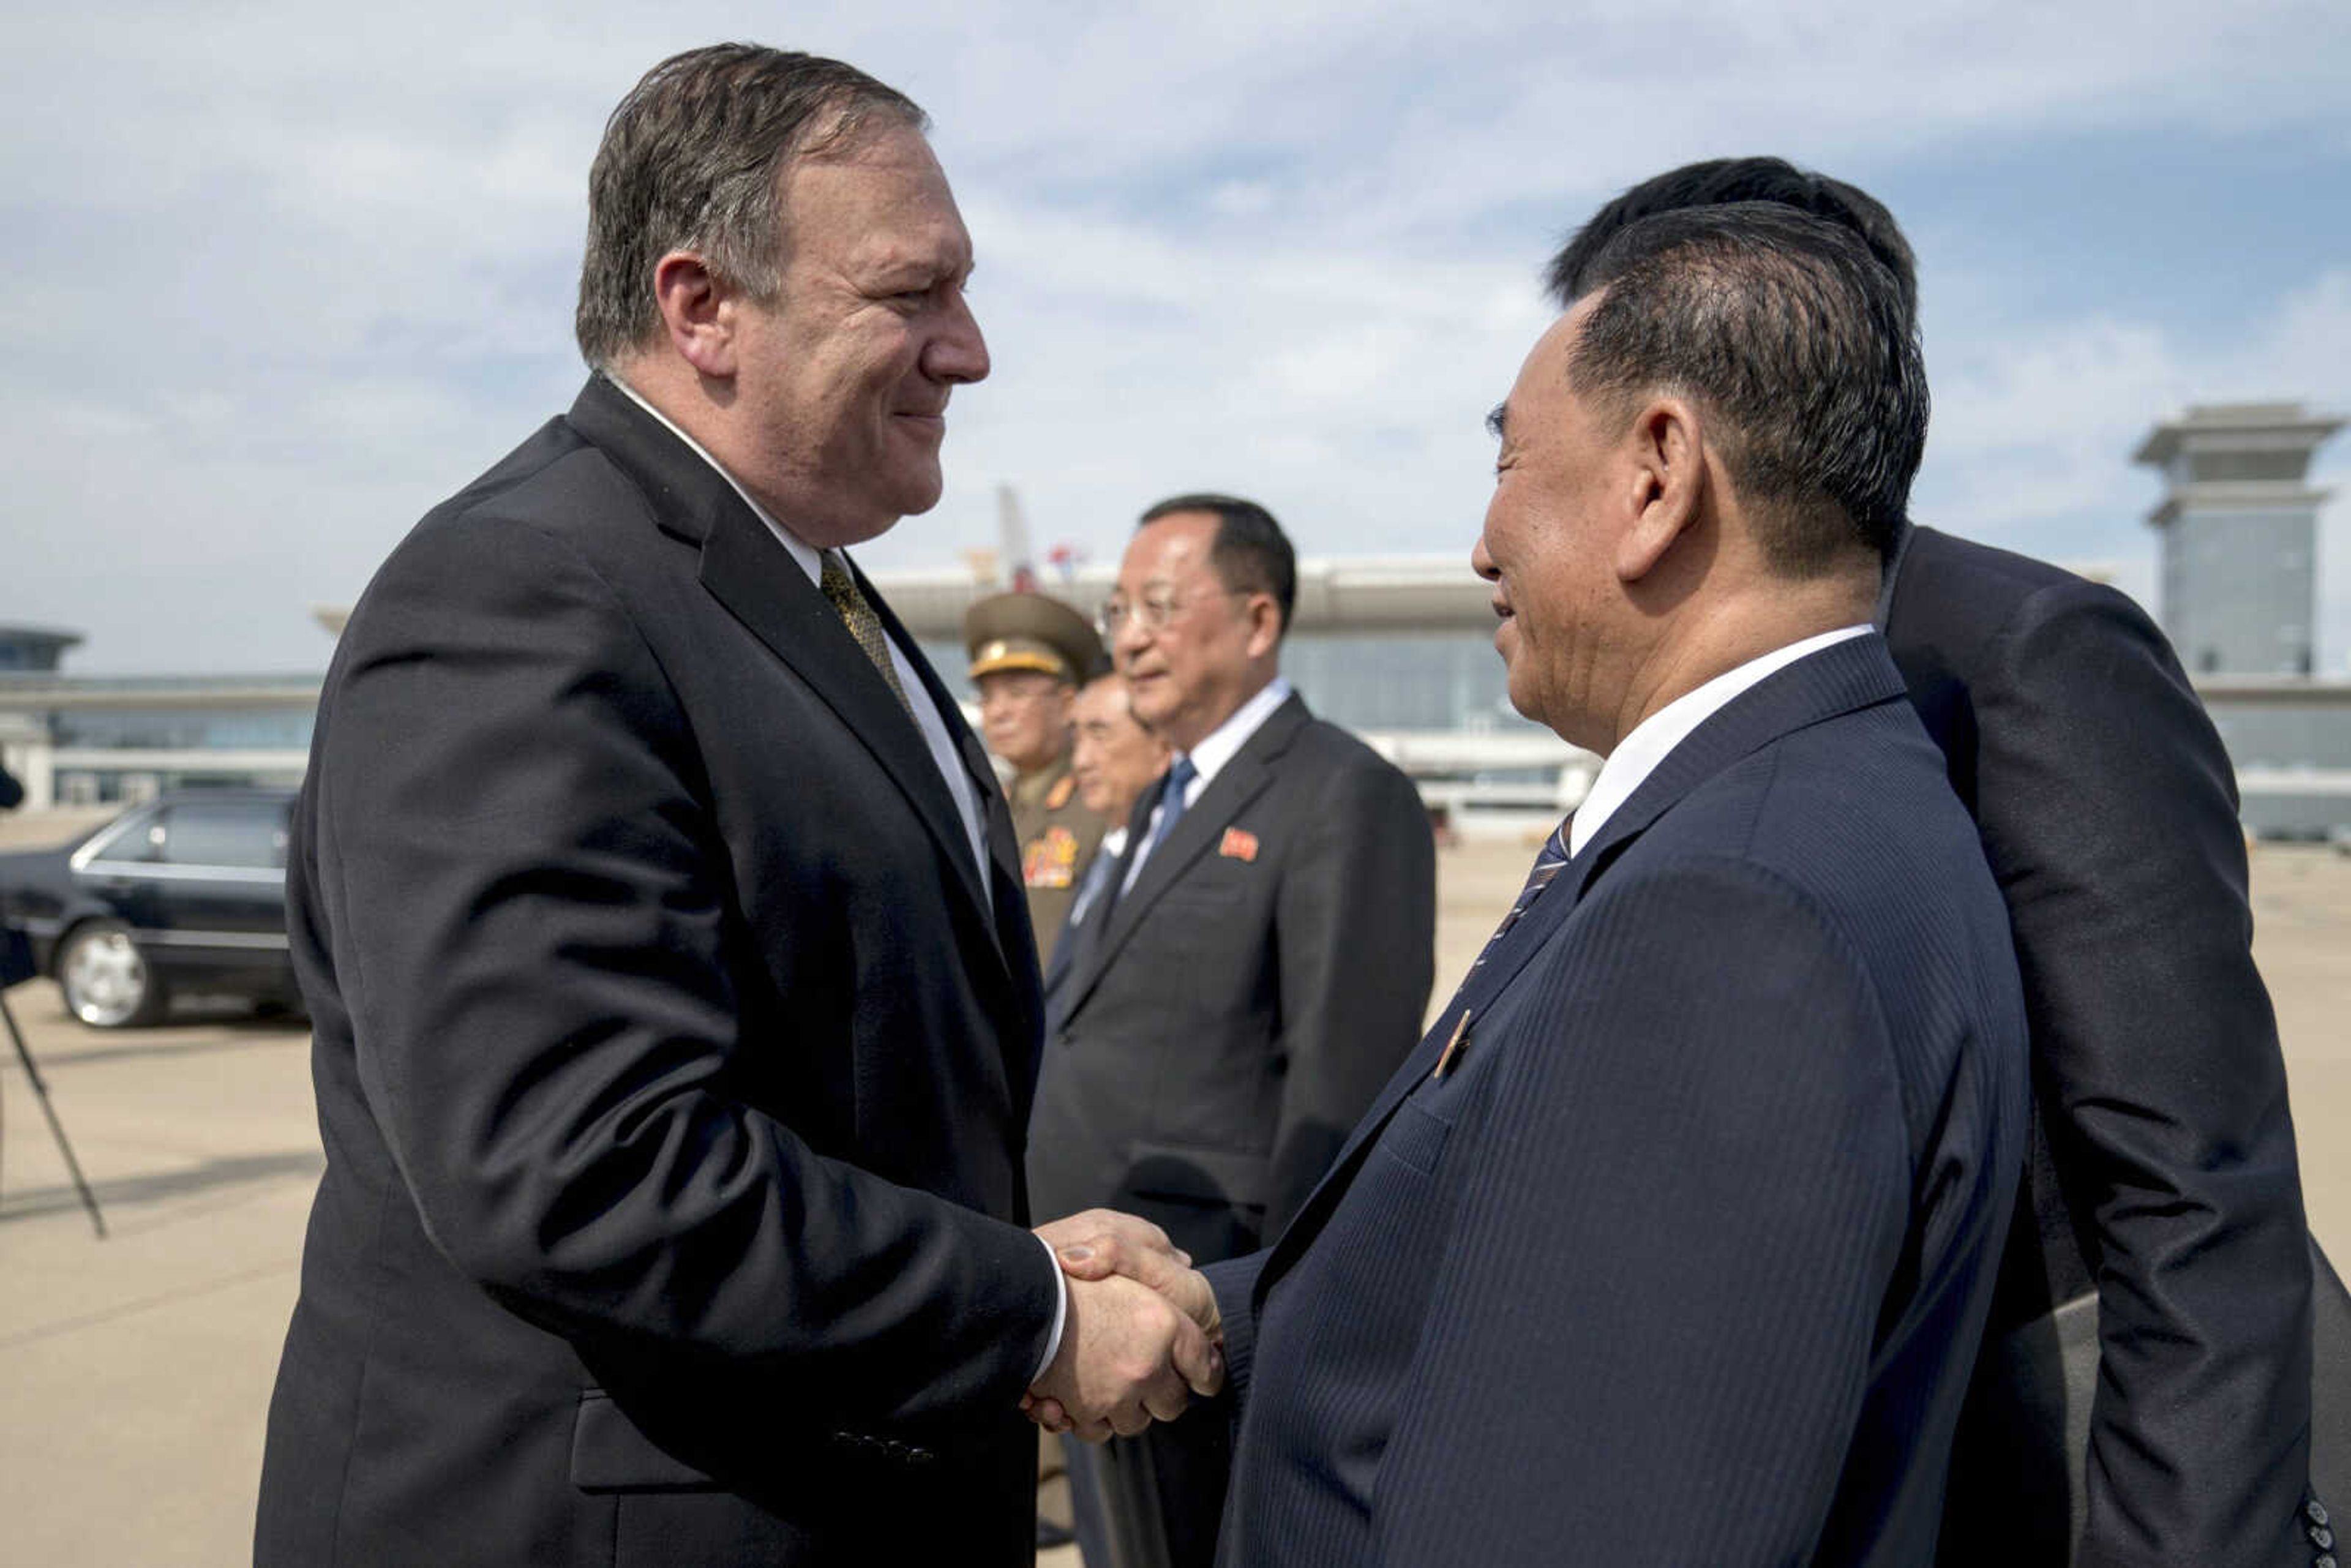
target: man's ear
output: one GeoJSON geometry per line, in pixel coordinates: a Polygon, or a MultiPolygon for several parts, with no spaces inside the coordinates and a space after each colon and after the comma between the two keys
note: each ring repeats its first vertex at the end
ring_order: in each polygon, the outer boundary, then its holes
{"type": "Polygon", "coordinates": [[[731,380],[738,369],[733,333],[733,291],[712,271],[701,255],[688,251],[670,251],[656,265],[653,280],[656,300],[668,340],[677,354],[703,376],[731,380]]]}
{"type": "Polygon", "coordinates": [[[1706,482],[1704,431],[1695,407],[1680,397],[1658,397],[1644,404],[1626,436],[1632,517],[1617,540],[1614,566],[1621,581],[1639,581],[1652,571],[1698,519],[1706,482]]]}
{"type": "Polygon", "coordinates": [[[1271,594],[1259,592],[1247,600],[1245,612],[1251,622],[1246,646],[1248,656],[1252,659],[1261,658],[1271,653],[1279,643],[1281,633],[1281,621],[1280,607],[1271,594]]]}

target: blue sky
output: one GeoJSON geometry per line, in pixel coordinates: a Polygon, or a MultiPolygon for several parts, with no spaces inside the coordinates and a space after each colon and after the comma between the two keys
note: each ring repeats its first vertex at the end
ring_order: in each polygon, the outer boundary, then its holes
{"type": "MultiPolygon", "coordinates": [[[[0,329],[0,619],[86,632],[68,667],[89,672],[315,670],[329,650],[307,607],[349,601],[413,519],[568,403],[582,374],[568,333],[587,164],[608,108],[644,68],[674,49],[731,36],[841,54],[922,100],[982,256],[974,298],[998,371],[951,411],[946,499],[862,553],[872,566],[944,566],[994,540],[996,486],[1018,486],[1037,539],[1110,558],[1140,507],[1176,489],[1229,487],[1267,500],[1308,553],[1468,553],[1491,481],[1483,419],[1546,319],[1535,277],[1557,238],[1623,185],[1695,157],[1771,152],[1861,183],[1894,208],[1919,251],[1936,418],[1914,510],[1948,529],[2113,571],[2126,589],[2153,592],[2155,476],[2127,460],[2147,426],[2189,402],[2272,395],[2351,413],[2351,16],[2342,4],[2022,4],[1458,5],[988,5],[458,6],[428,0],[365,17],[268,2],[198,7],[120,4],[12,16],[0,57],[0,224],[15,242],[0,329]]],[[[2324,515],[2321,666],[2351,672],[2351,497],[2324,515]]],[[[2351,490],[2351,432],[2321,455],[2321,479],[2351,490]]]]}

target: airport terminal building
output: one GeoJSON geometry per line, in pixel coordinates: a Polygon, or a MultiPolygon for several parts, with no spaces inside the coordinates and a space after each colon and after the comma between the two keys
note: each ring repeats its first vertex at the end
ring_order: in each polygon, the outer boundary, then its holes
{"type": "MultiPolygon", "coordinates": [[[[2276,837],[2351,836],[2351,681],[2314,674],[2316,523],[2325,494],[2306,483],[2311,456],[2344,423],[2286,403],[2199,406],[2155,428],[2135,456],[2163,473],[2168,493],[2148,519],[2160,535],[2163,622],[2236,763],[2248,831],[2276,837]]],[[[1433,810],[1455,829],[1524,828],[1580,800],[1598,762],[1513,712],[1508,701],[1487,586],[1450,556],[1303,559],[1283,669],[1315,712],[1356,731],[1416,779],[1433,810]]],[[[141,800],[166,787],[298,781],[305,765],[319,677],[77,677],[58,668],[78,636],[53,630],[0,627],[0,762],[25,783],[32,805],[141,800]]],[[[953,687],[966,664],[959,632],[969,604],[1001,589],[990,569],[876,574],[883,593],[953,687]]],[[[1113,567],[1081,567],[1043,585],[1091,616],[1110,592],[1113,567]]],[[[340,612],[316,612],[329,632],[340,631],[340,612]]]]}

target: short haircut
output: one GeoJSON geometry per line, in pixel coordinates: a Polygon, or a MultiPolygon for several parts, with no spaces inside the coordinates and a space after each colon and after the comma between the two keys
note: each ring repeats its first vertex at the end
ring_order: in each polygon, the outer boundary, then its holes
{"type": "Polygon", "coordinates": [[[785,243],[779,183],[789,161],[841,150],[877,115],[922,131],[928,120],[912,100],[852,67],[820,57],[738,43],[712,46],[675,55],[650,70],[611,113],[590,174],[588,230],[575,321],[575,333],[584,359],[600,370],[654,340],[662,323],[653,290],[653,268],[664,254],[683,249],[701,254],[716,275],[765,303],[777,298],[785,243]]]}
{"type": "Polygon", "coordinates": [[[1914,253],[1888,209],[1855,186],[1772,157],[1747,157],[1695,162],[1656,176],[1627,190],[1599,209],[1558,252],[1545,271],[1546,287],[1563,310],[1590,288],[1584,276],[1601,249],[1628,224],[1657,213],[1742,202],[1769,202],[1793,208],[1852,231],[1894,275],[1907,313],[1916,319],[1917,284],[1914,253]]]}
{"type": "Polygon", "coordinates": [[[1296,566],[1293,548],[1273,516],[1262,505],[1214,492],[1179,495],[1154,505],[1141,515],[1138,528],[1178,513],[1205,513],[1216,517],[1218,525],[1210,553],[1210,564],[1226,589],[1236,593],[1264,592],[1275,599],[1280,613],[1280,630],[1286,634],[1293,613],[1296,588],[1296,566]]]}
{"type": "Polygon", "coordinates": [[[1687,396],[1710,413],[1725,466],[1751,518],[1767,562],[1784,577],[1818,577],[1858,545],[1886,559],[1898,538],[1927,432],[1929,396],[1917,332],[1895,277],[1850,230],[1773,203],[1737,203],[1655,214],[1626,225],[1604,246],[1581,274],[1585,296],[1598,295],[1570,352],[1567,376],[1578,392],[1620,408],[1658,392],[1687,396]]]}

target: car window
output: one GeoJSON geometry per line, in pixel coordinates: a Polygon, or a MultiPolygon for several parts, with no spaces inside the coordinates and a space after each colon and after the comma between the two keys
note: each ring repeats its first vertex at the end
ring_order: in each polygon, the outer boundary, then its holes
{"type": "Polygon", "coordinates": [[[151,858],[183,866],[282,869],[285,863],[287,823],[285,808],[272,801],[240,801],[233,802],[181,802],[162,812],[160,854],[151,858]]]}
{"type": "Polygon", "coordinates": [[[162,813],[150,810],[139,817],[110,830],[99,858],[106,862],[153,862],[162,860],[166,834],[162,813]]]}

